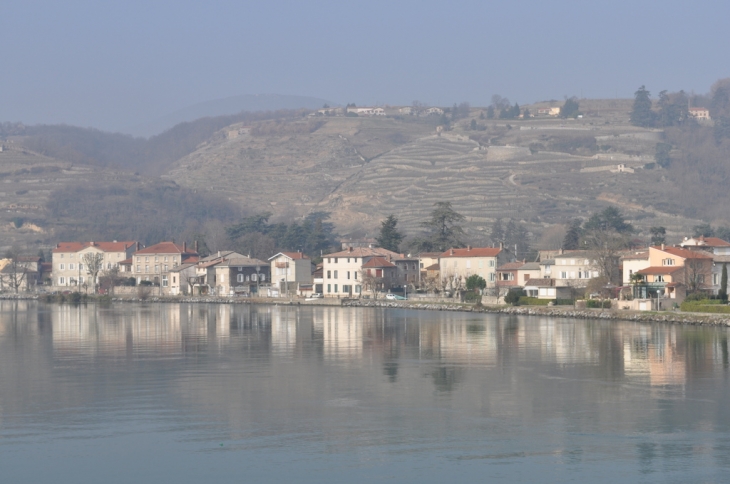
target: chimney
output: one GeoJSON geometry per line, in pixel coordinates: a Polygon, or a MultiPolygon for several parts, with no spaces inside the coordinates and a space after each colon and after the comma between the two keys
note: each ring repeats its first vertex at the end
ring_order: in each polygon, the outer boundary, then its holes
{"type": "Polygon", "coordinates": [[[701,242],[705,242],[705,238],[704,235],[701,235],[699,239],[700,241],[701,242]]]}
{"type": "Polygon", "coordinates": [[[140,243],[138,240],[136,243],[136,251],[139,251],[140,249],[140,243]]]}
{"type": "Polygon", "coordinates": [[[504,244],[505,243],[501,242],[499,244],[499,249],[502,250],[504,249],[504,244]]]}
{"type": "Polygon", "coordinates": [[[467,251],[471,251],[471,247],[469,244],[467,247],[467,251]]]}
{"type": "Polygon", "coordinates": [[[560,248],[558,252],[559,255],[563,255],[563,248],[560,248]]]}
{"type": "Polygon", "coordinates": [[[454,249],[452,249],[454,248],[450,249],[450,255],[453,256],[454,254],[454,249]]]}
{"type": "MultiPolygon", "coordinates": [[[[221,252],[219,249],[218,253],[218,257],[221,257],[221,252]]],[[[196,244],[197,246],[197,241],[196,244]]],[[[196,248],[197,250],[197,247],[196,248]]]]}
{"type": "Polygon", "coordinates": [[[663,242],[661,245],[661,250],[665,250],[665,245],[663,242]]]}
{"type": "Polygon", "coordinates": [[[348,249],[348,252],[352,253],[353,252],[353,248],[351,245],[348,249]]]}
{"type": "Polygon", "coordinates": [[[91,241],[90,244],[90,246],[94,247],[93,246],[95,245],[94,241],[91,241]]]}
{"type": "Polygon", "coordinates": [[[185,241],[184,240],[183,245],[182,251],[184,254],[187,250],[187,246],[185,241]]]}
{"type": "MultiPolygon", "coordinates": [[[[194,242],[194,247],[196,254],[198,251],[198,242],[196,239],[194,242]]],[[[220,253],[219,254],[220,256],[220,253]]]]}

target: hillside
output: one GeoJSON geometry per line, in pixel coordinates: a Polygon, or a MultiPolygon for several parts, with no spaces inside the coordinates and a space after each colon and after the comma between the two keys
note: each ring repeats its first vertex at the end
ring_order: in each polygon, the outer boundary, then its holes
{"type": "Polygon", "coordinates": [[[250,210],[269,211],[282,218],[301,216],[313,211],[328,211],[342,233],[363,229],[372,233],[384,217],[393,212],[399,216],[401,226],[410,232],[418,231],[420,222],[426,218],[435,201],[450,200],[456,209],[468,217],[467,228],[473,238],[484,240],[495,218],[512,218],[526,222],[536,235],[552,224],[558,224],[577,216],[585,217],[609,204],[621,207],[640,229],[662,224],[677,236],[688,232],[696,221],[675,214],[682,214],[687,200],[671,196],[677,190],[660,168],[644,169],[653,165],[656,145],[663,133],[628,125],[629,100],[583,102],[584,119],[481,120],[481,110],[472,109],[470,116],[458,121],[452,130],[437,136],[434,119],[394,118],[317,118],[323,125],[302,133],[306,120],[281,121],[267,128],[241,124],[231,126],[181,160],[165,175],[183,186],[212,189],[250,210]],[[487,129],[469,130],[472,118],[487,129]],[[630,169],[619,173],[618,164],[630,169]]]}

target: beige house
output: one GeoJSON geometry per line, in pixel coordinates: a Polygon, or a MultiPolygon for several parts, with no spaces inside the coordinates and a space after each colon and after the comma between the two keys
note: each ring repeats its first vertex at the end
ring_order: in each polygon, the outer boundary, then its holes
{"type": "Polygon", "coordinates": [[[634,251],[633,253],[625,255],[621,258],[623,270],[622,271],[622,285],[630,285],[632,282],[632,277],[640,271],[650,266],[649,257],[649,250],[642,250],[640,251],[634,251]]]}
{"type": "MultiPolygon", "coordinates": [[[[557,286],[585,287],[588,283],[588,280],[598,276],[599,272],[590,252],[586,250],[562,250],[552,259],[556,262],[551,268],[550,274],[543,274],[544,277],[553,277],[557,286]]],[[[618,259],[615,264],[618,266],[618,259]]]]}
{"type": "Polygon", "coordinates": [[[690,116],[696,120],[707,121],[711,119],[709,109],[705,108],[697,107],[693,107],[688,110],[690,116]]]}
{"type": "Polygon", "coordinates": [[[261,292],[264,287],[268,290],[270,283],[270,265],[268,262],[253,258],[245,257],[231,258],[221,261],[214,266],[215,272],[213,280],[208,282],[208,284],[216,295],[223,296],[262,294],[267,295],[261,292]]]}
{"type": "Polygon", "coordinates": [[[506,262],[506,252],[500,248],[473,248],[469,246],[466,248],[450,249],[439,256],[439,271],[442,282],[442,287],[446,290],[455,290],[461,287],[471,275],[476,274],[486,280],[488,287],[495,287],[497,281],[496,268],[506,262]]]}
{"type": "Polygon", "coordinates": [[[120,266],[123,261],[131,256],[133,252],[139,248],[139,244],[135,241],[128,241],[96,242],[60,242],[52,250],[52,285],[61,286],[92,285],[83,259],[85,254],[101,254],[103,258],[103,267],[104,271],[120,266]]]}
{"type": "Polygon", "coordinates": [[[280,294],[286,294],[298,291],[300,285],[311,285],[313,280],[312,277],[313,268],[311,259],[301,252],[280,252],[269,259],[270,271],[272,278],[272,284],[278,285],[280,294]]]}
{"type": "Polygon", "coordinates": [[[358,296],[362,293],[363,279],[363,266],[371,259],[377,257],[391,261],[402,257],[401,255],[383,248],[359,247],[355,248],[349,247],[348,249],[338,252],[326,255],[323,260],[323,288],[325,297],[343,297],[358,296]]]}
{"type": "Polygon", "coordinates": [[[199,285],[197,276],[196,265],[195,263],[184,263],[169,270],[169,293],[172,295],[193,295],[195,292],[195,287],[199,285]]]}
{"type": "Polygon", "coordinates": [[[162,294],[171,294],[170,279],[170,271],[182,264],[187,263],[197,263],[199,258],[196,250],[190,250],[185,242],[181,245],[176,244],[171,242],[162,242],[136,251],[133,255],[132,273],[136,279],[138,284],[144,281],[149,281],[159,286],[162,294]]]}

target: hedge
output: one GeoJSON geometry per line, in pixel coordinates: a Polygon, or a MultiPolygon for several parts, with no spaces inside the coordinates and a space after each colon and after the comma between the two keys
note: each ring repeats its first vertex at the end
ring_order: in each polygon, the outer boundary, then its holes
{"type": "Polygon", "coordinates": [[[518,305],[525,305],[546,306],[552,303],[556,305],[573,305],[575,301],[568,299],[540,299],[533,297],[522,296],[519,299],[518,305]]]}
{"type": "Polygon", "coordinates": [[[730,306],[716,303],[717,302],[706,300],[708,301],[684,301],[680,307],[681,311],[690,312],[717,313],[726,314],[730,314],[730,306]]]}
{"type": "Polygon", "coordinates": [[[600,301],[602,300],[588,299],[590,300],[586,300],[586,308],[611,308],[611,302],[610,300],[606,300],[600,301]]]}

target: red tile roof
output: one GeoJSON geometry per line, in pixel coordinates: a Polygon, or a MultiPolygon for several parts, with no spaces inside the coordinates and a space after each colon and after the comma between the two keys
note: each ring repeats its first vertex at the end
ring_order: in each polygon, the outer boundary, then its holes
{"type": "Polygon", "coordinates": [[[130,247],[136,244],[136,241],[104,242],[59,242],[56,247],[52,249],[52,253],[58,253],[77,252],[89,247],[93,246],[104,252],[124,252],[130,247]]]}
{"type": "Polygon", "coordinates": [[[365,268],[376,268],[391,267],[395,267],[395,265],[382,257],[375,257],[371,259],[361,267],[365,268]]]}
{"type": "Polygon", "coordinates": [[[689,259],[712,259],[712,255],[702,251],[683,249],[685,248],[671,247],[666,247],[663,249],[659,246],[655,246],[654,249],[668,253],[682,258],[689,259]]]}
{"type": "Polygon", "coordinates": [[[705,244],[703,245],[710,247],[730,247],[730,243],[724,240],[717,237],[705,237],[704,240],[705,244]]]}
{"type": "Polygon", "coordinates": [[[638,274],[645,275],[662,275],[671,274],[679,270],[683,269],[683,267],[671,266],[653,266],[655,267],[650,267],[637,271],[638,274]]]}
{"type": "Polygon", "coordinates": [[[300,252],[283,252],[279,253],[282,254],[294,260],[306,259],[310,258],[304,254],[300,252]]]}
{"type": "Polygon", "coordinates": [[[475,248],[467,247],[469,248],[450,249],[444,252],[440,256],[440,258],[455,257],[496,257],[500,253],[502,249],[498,248],[475,248]]]}
{"type": "Polygon", "coordinates": [[[522,261],[518,261],[516,262],[512,262],[506,263],[496,269],[498,271],[511,271],[520,269],[525,263],[522,261]]]}
{"type": "Polygon", "coordinates": [[[524,286],[547,287],[552,287],[556,285],[555,279],[549,278],[531,278],[524,282],[524,286]]]}

